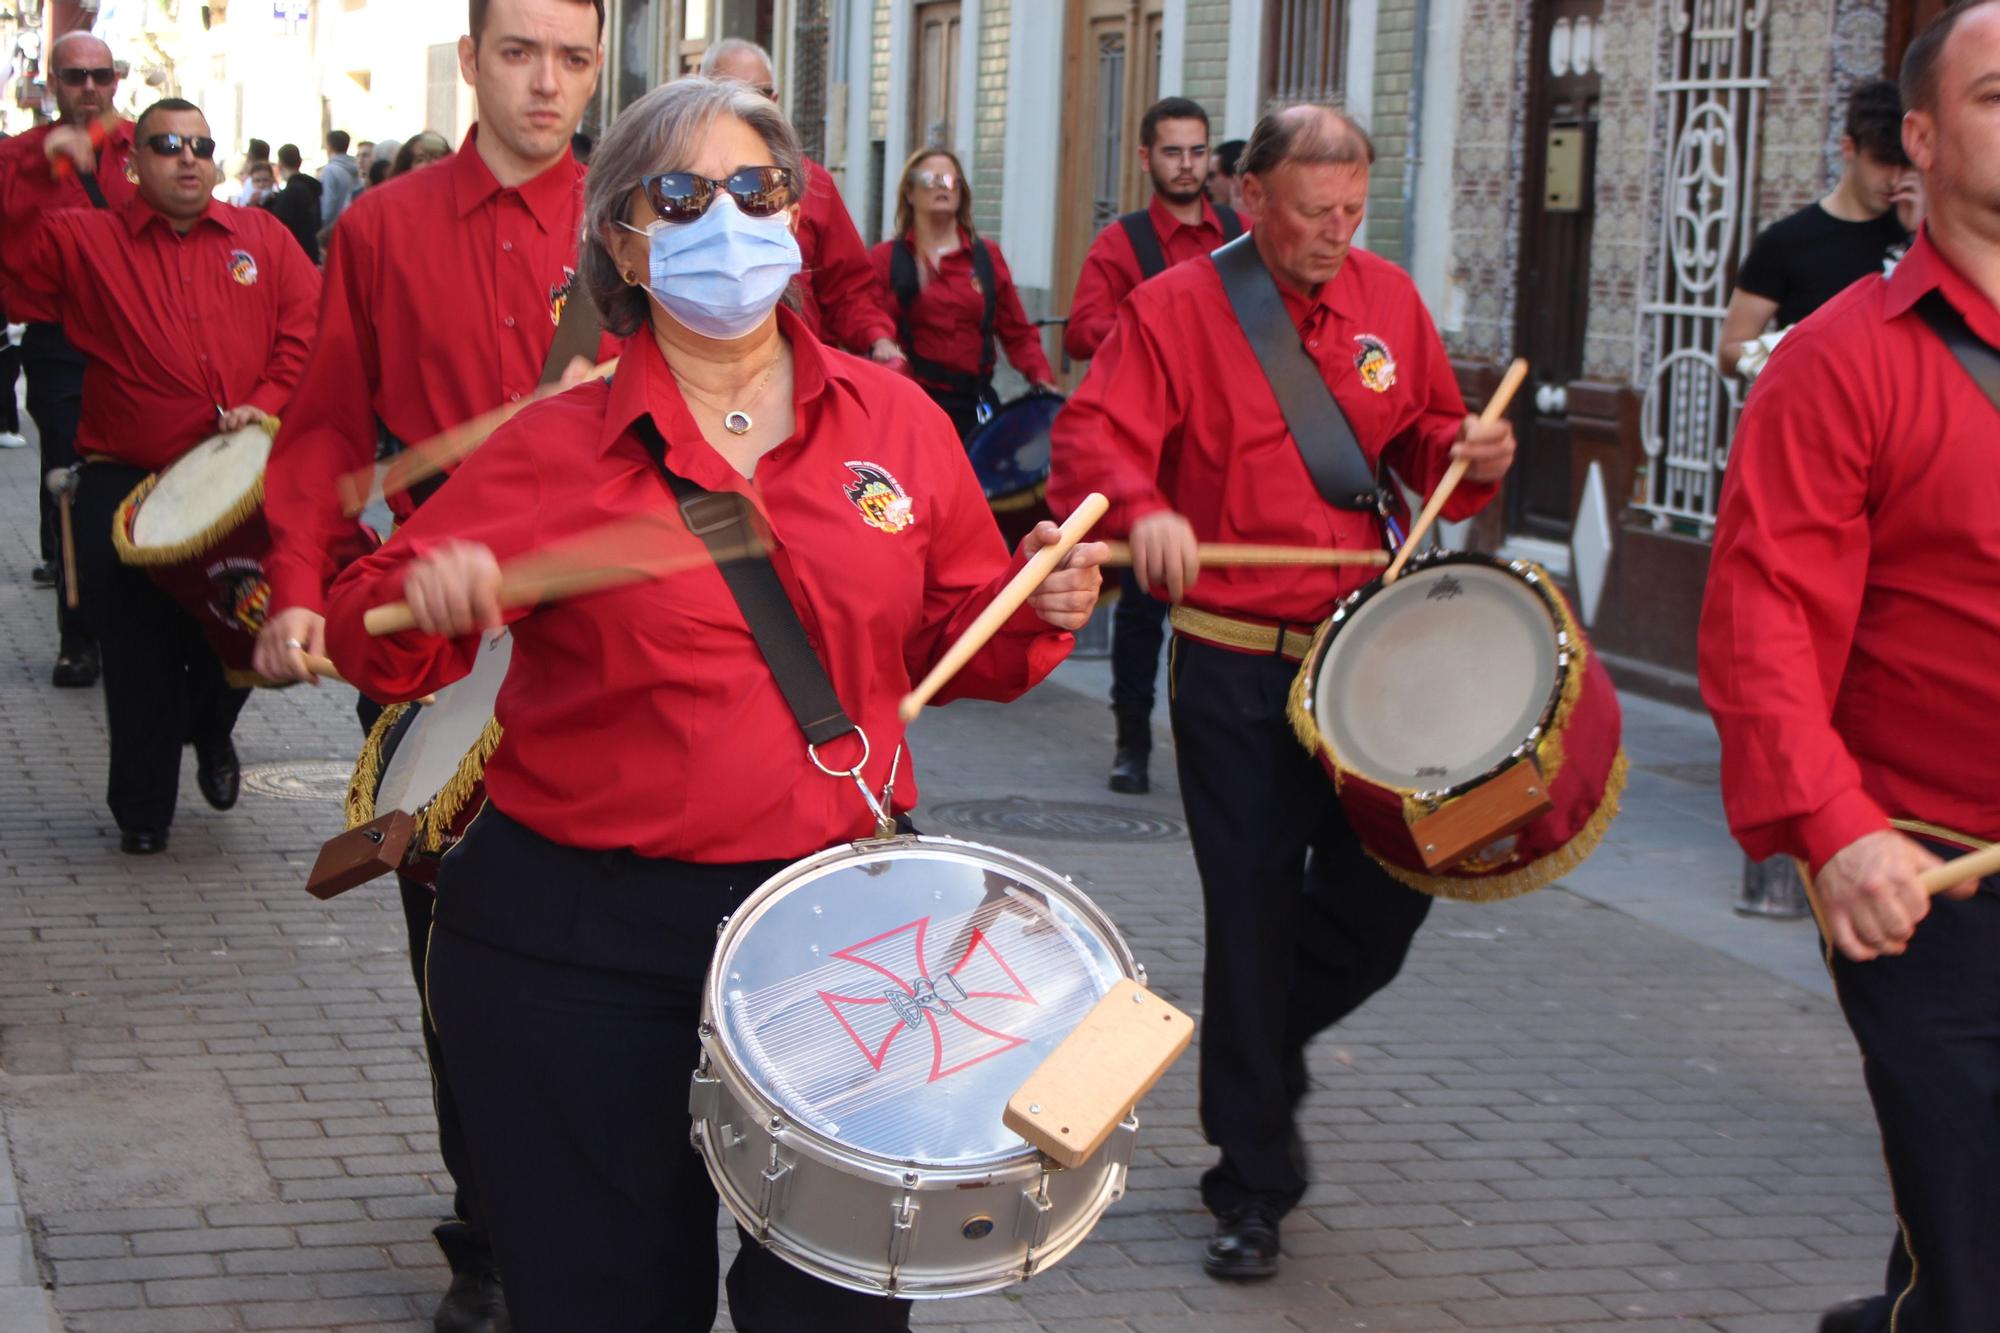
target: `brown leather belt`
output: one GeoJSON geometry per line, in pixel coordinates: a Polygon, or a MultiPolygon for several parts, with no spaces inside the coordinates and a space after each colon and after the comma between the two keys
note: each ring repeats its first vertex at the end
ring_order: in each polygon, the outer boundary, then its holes
{"type": "Polygon", "coordinates": [[[1201,642],[1242,652],[1282,656],[1291,661],[1302,661],[1310,650],[1313,636],[1310,632],[1227,617],[1185,606],[1175,606],[1170,613],[1170,621],[1176,633],[1201,642]]]}

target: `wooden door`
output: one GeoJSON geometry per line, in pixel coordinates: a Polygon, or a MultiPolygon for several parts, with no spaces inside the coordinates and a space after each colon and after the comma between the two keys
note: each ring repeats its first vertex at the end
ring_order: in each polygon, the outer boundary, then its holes
{"type": "Polygon", "coordinates": [[[1507,484],[1506,514],[1509,531],[1567,543],[1575,513],[1566,397],[1568,386],[1581,376],[1587,323],[1600,60],[1603,47],[1602,0],[1539,0],[1531,40],[1531,82],[1525,160],[1525,199],[1517,303],[1516,349],[1531,362],[1531,376],[1512,410],[1520,451],[1507,484]]]}
{"type": "Polygon", "coordinates": [[[1140,206],[1146,198],[1146,179],[1136,163],[1139,119],[1159,94],[1163,0],[1070,0],[1065,48],[1063,136],[1060,167],[1057,261],[1052,307],[1067,310],[1087,250],[1096,233],[1122,213],[1140,206]]]}
{"type": "Polygon", "coordinates": [[[961,0],[934,0],[916,6],[913,29],[916,81],[911,102],[911,119],[907,141],[913,150],[918,147],[941,147],[959,150],[955,121],[961,32],[961,0]]]}
{"type": "Polygon", "coordinates": [[[1893,81],[1899,77],[1903,57],[1914,38],[1920,32],[1947,7],[1946,0],[1889,0],[1886,14],[1884,60],[1885,77],[1893,81]]]}

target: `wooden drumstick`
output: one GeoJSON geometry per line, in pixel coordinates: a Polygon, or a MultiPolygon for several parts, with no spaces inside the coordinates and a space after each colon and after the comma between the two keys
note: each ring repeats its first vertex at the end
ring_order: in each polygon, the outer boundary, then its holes
{"type": "MultiPolygon", "coordinates": [[[[1197,548],[1201,567],[1256,566],[1283,566],[1386,565],[1390,558],[1387,552],[1376,550],[1356,550],[1303,546],[1218,543],[1200,543],[1197,548]]],[[[1110,553],[1105,562],[1108,566],[1128,566],[1134,563],[1129,543],[1114,541],[1107,543],[1110,553]]]]}
{"type": "Polygon", "coordinates": [[[2000,871],[2000,843],[1995,843],[1980,850],[1959,857],[1923,872],[1919,877],[1919,884],[1927,894],[1934,895],[1968,880],[1982,879],[2000,871]]]}
{"type": "MultiPolygon", "coordinates": [[[[318,678],[344,684],[348,683],[335,664],[329,658],[301,650],[301,656],[308,671],[318,678]]],[[[436,694],[426,694],[412,702],[428,705],[436,702],[436,694]]]]}
{"type": "MultiPolygon", "coordinates": [[[[1383,578],[1385,584],[1395,581],[1459,483],[1468,467],[1467,461],[1461,458],[1453,461],[1439,484],[1425,504],[1420,514],[1383,578]]],[[[1490,424],[1500,419],[1528,372],[1529,366],[1526,358],[1515,358],[1479,418],[1480,424],[1490,424]]]]}
{"type": "Polygon", "coordinates": [[[1037,551],[948,650],[917,687],[905,696],[899,706],[899,717],[906,723],[912,721],[927,702],[983,647],[1042,584],[1110,506],[1105,496],[1095,492],[1087,495],[1061,527],[1058,541],[1037,551]]]}
{"type": "MultiPolygon", "coordinates": [[[[392,460],[382,474],[381,491],[385,498],[402,492],[468,456],[523,409],[572,386],[554,384],[541,386],[533,393],[461,423],[403,451],[392,460]]],[[[342,484],[349,517],[359,514],[367,503],[374,472],[372,466],[347,478],[342,484]]],[[[618,367],[617,357],[595,366],[581,383],[609,377],[618,367]]]]}
{"type": "Polygon", "coordinates": [[[71,501],[72,489],[67,487],[58,493],[61,552],[64,581],[64,598],[67,609],[76,610],[81,602],[76,563],[76,549],[71,501]]]}

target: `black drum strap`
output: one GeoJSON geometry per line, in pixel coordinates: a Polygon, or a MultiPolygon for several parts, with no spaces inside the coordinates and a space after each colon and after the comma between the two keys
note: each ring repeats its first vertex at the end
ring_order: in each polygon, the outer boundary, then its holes
{"type": "Polygon", "coordinates": [[[2000,410],[2000,352],[1973,333],[1957,310],[1953,308],[1940,291],[1934,289],[1918,300],[1915,309],[1937,335],[1995,408],[2000,410]]]}
{"type": "Polygon", "coordinates": [[[1304,348],[1271,275],[1255,247],[1254,235],[1246,234],[1210,253],[1233,311],[1278,402],[1283,417],[1319,494],[1328,504],[1341,509],[1385,513],[1386,500],[1355,434],[1316,365],[1304,348]]]}
{"type": "Polygon", "coordinates": [[[749,518],[747,502],[738,493],[714,493],[672,472],[665,463],[665,441],[650,416],[641,416],[634,425],[639,438],[677,501],[686,528],[708,548],[784,698],[810,744],[820,745],[858,729],[845,713],[823,665],[809,643],[805,630],[749,518]]]}

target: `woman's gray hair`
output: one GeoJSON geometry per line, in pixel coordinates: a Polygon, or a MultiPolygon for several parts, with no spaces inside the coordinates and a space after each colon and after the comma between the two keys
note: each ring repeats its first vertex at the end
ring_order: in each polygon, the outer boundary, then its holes
{"type": "Polygon", "coordinates": [[[662,85],[631,104],[617,119],[593,151],[587,180],[580,266],[584,286],[599,307],[605,328],[618,337],[629,336],[647,324],[651,304],[643,277],[638,286],[627,284],[607,242],[627,216],[631,194],[646,175],[690,169],[711,126],[723,116],[738,118],[759,134],[771,152],[771,163],[738,163],[737,166],[775,165],[792,171],[801,202],[806,185],[801,144],[780,107],[740,82],[693,76],[662,85]]]}

